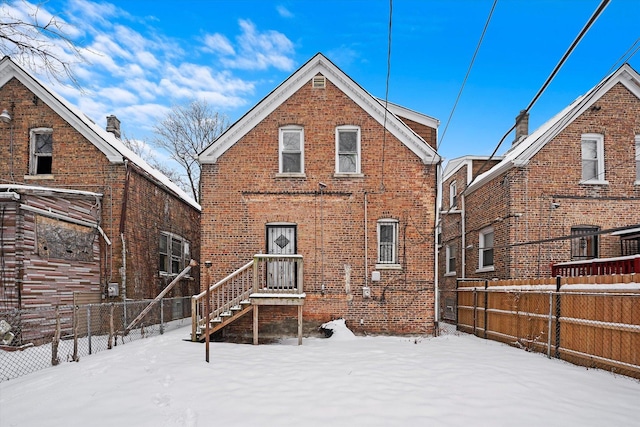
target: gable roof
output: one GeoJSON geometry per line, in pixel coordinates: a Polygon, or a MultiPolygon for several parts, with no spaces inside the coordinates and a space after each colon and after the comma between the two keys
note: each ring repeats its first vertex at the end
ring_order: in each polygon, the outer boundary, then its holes
{"type": "Polygon", "coordinates": [[[493,160],[498,161],[502,160],[502,156],[493,156],[493,159],[488,156],[466,155],[461,157],[455,158],[448,161],[444,169],[443,174],[442,181],[445,182],[459,170],[463,167],[467,165],[467,173],[465,185],[472,181],[473,173],[473,169],[472,171],[474,161],[488,161],[493,160]]]}
{"type": "MultiPolygon", "coordinates": [[[[286,100],[319,73],[330,81],[384,127],[385,121],[385,105],[367,92],[323,55],[318,53],[289,77],[230,127],[211,144],[200,153],[199,160],[202,164],[213,163],[252,129],[274,111],[286,100]]],[[[386,115],[386,129],[397,138],[426,164],[435,164],[440,161],[440,157],[434,149],[430,146],[395,114],[393,110],[400,111],[398,106],[387,106],[386,115]]],[[[412,112],[411,119],[419,123],[437,126],[437,120],[418,113],[412,112]]],[[[412,110],[402,109],[408,113],[412,110]]]]}
{"type": "Polygon", "coordinates": [[[554,138],[578,117],[595,103],[614,86],[619,83],[623,85],[631,92],[640,99],[640,76],[629,64],[625,64],[608,76],[585,94],[581,96],[525,138],[518,144],[505,153],[502,161],[489,170],[478,176],[476,180],[467,188],[467,194],[474,191],[497,176],[514,167],[525,167],[531,159],[536,154],[550,141],[554,138]]]}
{"type": "Polygon", "coordinates": [[[175,194],[179,198],[196,209],[201,211],[201,206],[167,177],[149,164],[124,145],[122,141],[98,125],[72,104],[54,92],[38,79],[27,72],[6,55],[0,62],[0,88],[14,77],[19,81],[52,109],[107,157],[110,162],[115,164],[124,163],[125,159],[136,165],[159,183],[175,194]]]}

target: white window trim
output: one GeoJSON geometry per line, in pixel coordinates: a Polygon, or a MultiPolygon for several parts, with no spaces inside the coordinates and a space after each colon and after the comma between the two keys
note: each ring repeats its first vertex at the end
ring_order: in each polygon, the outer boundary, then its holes
{"type": "MultiPolygon", "coordinates": [[[[164,231],[160,231],[160,236],[167,236],[169,245],[173,239],[176,239],[182,242],[183,253],[181,254],[182,262],[181,271],[187,266],[191,259],[187,259],[187,254],[190,258],[191,253],[190,252],[191,245],[190,241],[179,235],[174,233],[164,231]]],[[[180,273],[174,273],[170,271],[163,271],[158,268],[159,274],[160,276],[164,276],[175,277],[180,273]]],[[[172,256],[171,247],[169,246],[167,256],[168,254],[168,268],[171,269],[172,265],[172,256]]],[[[184,277],[191,277],[189,273],[184,277]]],[[[159,249],[158,257],[161,253],[159,249]]]]}
{"type": "MultiPolygon", "coordinates": [[[[30,131],[29,158],[29,177],[35,177],[48,179],[52,178],[52,174],[36,174],[35,153],[35,142],[36,144],[35,136],[42,134],[53,134],[53,129],[47,127],[31,128],[30,131]]],[[[53,158],[53,151],[50,156],[53,158]]]]}
{"type": "Polygon", "coordinates": [[[377,221],[377,262],[375,268],[378,269],[401,269],[401,266],[398,261],[398,251],[399,221],[396,219],[384,218],[377,221]],[[395,262],[391,263],[386,263],[381,262],[381,253],[380,249],[381,245],[380,236],[380,226],[388,224],[394,224],[393,249],[392,247],[393,252],[392,257],[395,262]]]}
{"type": "Polygon", "coordinates": [[[279,158],[279,171],[277,175],[279,177],[305,177],[304,152],[304,128],[300,126],[292,125],[280,127],[279,130],[279,146],[278,150],[279,158]],[[300,131],[300,152],[301,158],[300,160],[301,164],[301,168],[300,172],[283,172],[283,133],[286,131],[300,131]]]}
{"type": "Polygon", "coordinates": [[[457,193],[457,183],[454,179],[449,185],[449,208],[453,208],[457,207],[457,203],[456,199],[457,193]]]}
{"type": "Polygon", "coordinates": [[[604,149],[604,137],[602,134],[588,133],[586,134],[582,134],[580,147],[581,149],[580,163],[581,167],[581,177],[582,177],[582,163],[583,159],[582,154],[582,147],[584,142],[594,140],[596,141],[597,158],[597,166],[596,179],[584,180],[581,178],[580,184],[601,185],[609,183],[605,179],[605,172],[604,149]]]}
{"type": "Polygon", "coordinates": [[[445,276],[452,276],[456,275],[456,270],[451,270],[449,269],[450,265],[451,251],[452,246],[456,247],[452,245],[446,245],[445,250],[446,254],[445,259],[446,266],[445,264],[445,276]]]}
{"type": "Polygon", "coordinates": [[[345,125],[336,127],[335,132],[335,177],[346,176],[362,176],[361,173],[361,131],[359,126],[349,125],[345,125]],[[339,132],[344,130],[353,130],[357,131],[357,151],[356,172],[343,172],[339,170],[339,132]]]}
{"type": "Polygon", "coordinates": [[[640,179],[638,179],[640,176],[640,135],[636,135],[635,138],[635,160],[636,178],[635,185],[640,185],[640,179]]]}
{"type": "Polygon", "coordinates": [[[480,272],[495,271],[495,231],[493,227],[486,227],[480,231],[479,235],[478,256],[478,268],[475,272],[480,272]],[[484,247],[484,242],[485,236],[490,233],[493,233],[494,243],[493,247],[494,263],[491,265],[483,266],[483,257],[484,253],[483,250],[487,248],[484,247]]]}

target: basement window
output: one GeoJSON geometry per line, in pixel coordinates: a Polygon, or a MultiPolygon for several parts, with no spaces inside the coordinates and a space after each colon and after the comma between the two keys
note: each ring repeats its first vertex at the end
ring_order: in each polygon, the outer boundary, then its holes
{"type": "Polygon", "coordinates": [[[181,237],[172,233],[161,232],[159,242],[159,270],[161,275],[178,275],[185,267],[189,265],[190,259],[190,246],[188,241],[181,237]]]}
{"type": "Polygon", "coordinates": [[[49,128],[35,128],[30,130],[30,163],[29,167],[30,171],[30,175],[52,175],[53,144],[53,129],[49,128]]]}

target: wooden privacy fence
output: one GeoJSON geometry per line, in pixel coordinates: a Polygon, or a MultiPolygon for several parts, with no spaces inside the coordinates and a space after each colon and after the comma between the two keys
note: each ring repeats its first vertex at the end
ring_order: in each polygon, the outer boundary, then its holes
{"type": "Polygon", "coordinates": [[[507,343],[527,350],[546,353],[550,357],[559,358],[580,365],[604,369],[640,379],[640,292],[637,285],[630,284],[584,285],[563,285],[564,279],[557,278],[555,285],[541,283],[513,286],[510,281],[495,282],[460,282],[457,291],[457,322],[458,330],[471,333],[481,337],[507,343]]]}

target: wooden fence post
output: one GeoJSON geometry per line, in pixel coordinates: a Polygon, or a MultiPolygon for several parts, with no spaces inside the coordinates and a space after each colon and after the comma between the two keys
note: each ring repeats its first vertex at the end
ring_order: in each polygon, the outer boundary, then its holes
{"type": "Polygon", "coordinates": [[[560,344],[560,326],[561,304],[561,296],[560,292],[561,284],[561,276],[556,276],[556,311],[555,315],[556,319],[556,328],[555,351],[555,358],[560,358],[560,350],[559,352],[560,344]]]}
{"type": "Polygon", "coordinates": [[[56,315],[56,326],[52,343],[52,355],[51,362],[53,366],[59,365],[58,351],[58,347],[60,339],[61,331],[60,318],[59,307],[57,306],[55,311],[56,315]]]}

